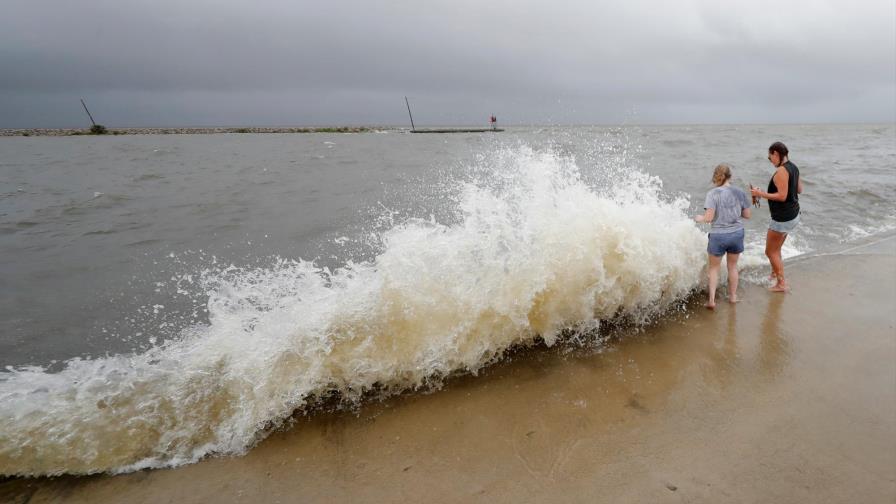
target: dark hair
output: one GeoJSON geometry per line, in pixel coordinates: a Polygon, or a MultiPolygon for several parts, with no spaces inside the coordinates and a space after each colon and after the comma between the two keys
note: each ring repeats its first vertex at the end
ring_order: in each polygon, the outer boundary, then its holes
{"type": "Polygon", "coordinates": [[[769,153],[773,152],[777,153],[782,160],[788,156],[788,149],[784,143],[780,142],[774,142],[769,148],[769,153]]]}

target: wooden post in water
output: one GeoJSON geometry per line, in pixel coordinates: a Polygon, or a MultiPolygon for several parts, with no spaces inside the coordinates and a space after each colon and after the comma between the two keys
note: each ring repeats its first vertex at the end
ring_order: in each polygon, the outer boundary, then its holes
{"type": "Polygon", "coordinates": [[[408,110],[410,119],[412,126],[412,131],[416,130],[415,129],[413,119],[409,105],[409,103],[407,97],[405,96],[406,105],[408,110]]]}
{"type": "Polygon", "coordinates": [[[96,124],[85,103],[82,97],[80,100],[83,106],[93,125],[94,126],[96,126],[96,124]]]}

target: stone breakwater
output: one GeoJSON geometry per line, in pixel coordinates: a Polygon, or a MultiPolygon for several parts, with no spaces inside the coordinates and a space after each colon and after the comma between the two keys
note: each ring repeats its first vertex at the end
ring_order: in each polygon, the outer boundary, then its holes
{"type": "MultiPolygon", "coordinates": [[[[238,133],[360,133],[391,130],[396,130],[400,128],[388,127],[379,127],[353,126],[351,127],[196,127],[148,128],[110,128],[105,135],[144,135],[167,134],[215,134],[238,133]]],[[[91,135],[90,129],[59,129],[31,128],[29,129],[0,129],[0,136],[68,136],[91,135]]]]}

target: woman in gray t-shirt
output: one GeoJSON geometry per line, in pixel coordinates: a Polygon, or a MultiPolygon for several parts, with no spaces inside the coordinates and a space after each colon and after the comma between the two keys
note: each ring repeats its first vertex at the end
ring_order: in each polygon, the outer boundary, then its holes
{"type": "Polygon", "coordinates": [[[705,213],[695,216],[695,221],[703,223],[711,223],[707,250],[708,254],[709,298],[705,306],[710,309],[715,309],[715,294],[723,255],[727,255],[729,303],[736,303],[738,280],[737,262],[744,249],[744,228],[742,219],[751,217],[751,206],[744,191],[730,185],[731,169],[727,164],[719,164],[714,171],[712,181],[716,187],[708,192],[705,201],[705,213]]]}

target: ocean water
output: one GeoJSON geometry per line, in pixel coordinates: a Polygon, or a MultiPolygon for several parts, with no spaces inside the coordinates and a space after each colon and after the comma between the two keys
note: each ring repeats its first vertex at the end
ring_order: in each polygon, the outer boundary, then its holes
{"type": "MultiPolygon", "coordinates": [[[[500,134],[412,135],[396,131],[363,134],[38,137],[0,139],[0,365],[0,475],[117,472],[190,463],[210,453],[241,454],[314,397],[334,390],[351,399],[373,390],[388,392],[423,387],[455,372],[475,372],[515,345],[554,344],[566,328],[589,336],[604,321],[622,318],[636,324],[658,319],[701,285],[707,232],[690,219],[700,211],[716,163],[732,164],[735,185],[766,185],[773,169],[766,159],[767,146],[776,139],[787,143],[803,177],[802,223],[784,247],[787,256],[817,252],[896,228],[896,125],[593,127],[511,128],[500,134]]],[[[760,282],[767,268],[762,252],[769,213],[765,201],[747,226],[747,248],[742,263],[746,280],[760,282]]]]}

